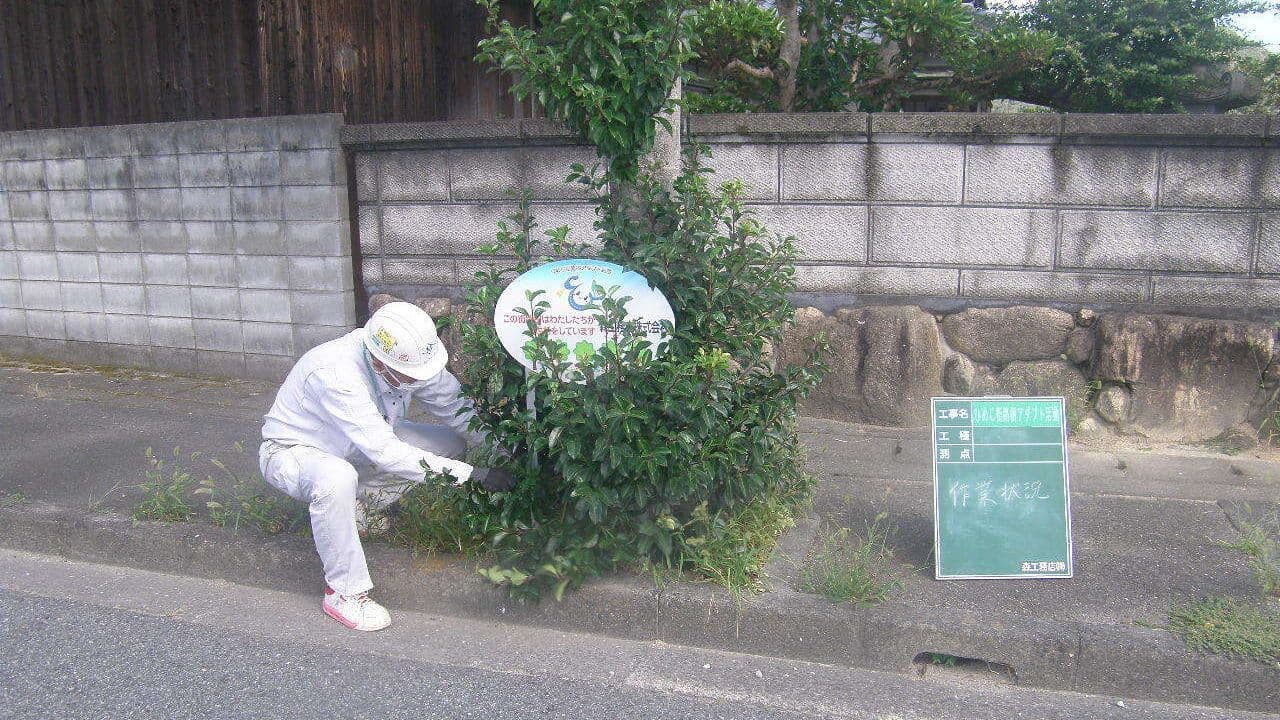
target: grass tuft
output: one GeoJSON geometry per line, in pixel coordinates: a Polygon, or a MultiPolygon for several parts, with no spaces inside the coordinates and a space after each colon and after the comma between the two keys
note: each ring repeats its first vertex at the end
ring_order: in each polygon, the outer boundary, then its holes
{"type": "MultiPolygon", "coordinates": [[[[174,447],[172,461],[167,461],[156,456],[151,448],[147,448],[146,455],[148,466],[144,473],[145,480],[138,487],[143,491],[143,498],[132,514],[135,520],[155,520],[169,522],[180,522],[190,520],[195,514],[187,500],[193,481],[192,477],[181,464],[181,448],[174,447]]],[[[192,460],[199,456],[193,453],[192,460]]]]}
{"type": "Polygon", "coordinates": [[[895,529],[884,513],[879,513],[867,529],[865,538],[852,537],[848,528],[841,528],[830,533],[820,540],[814,552],[801,570],[798,587],[801,591],[821,594],[833,602],[849,602],[865,607],[885,600],[903,584],[893,565],[893,552],[889,545],[889,540],[895,529]]]}
{"type": "Polygon", "coordinates": [[[1174,609],[1170,614],[1170,631],[1180,636],[1190,649],[1232,657],[1270,662],[1280,662],[1280,618],[1275,613],[1244,605],[1230,598],[1212,597],[1174,609]]]}
{"type": "Polygon", "coordinates": [[[1257,523],[1241,522],[1241,538],[1225,545],[1246,555],[1250,560],[1255,579],[1264,595],[1280,598],[1280,511],[1272,513],[1257,523]]]}
{"type": "Polygon", "coordinates": [[[781,491],[757,497],[743,507],[713,515],[696,513],[682,541],[683,557],[680,564],[701,578],[727,589],[736,596],[763,591],[765,577],[764,570],[782,533],[795,526],[797,517],[807,509],[812,485],[807,479],[781,491]]]}
{"type": "Polygon", "coordinates": [[[478,555],[483,548],[483,542],[472,534],[451,493],[457,492],[445,483],[424,482],[409,489],[396,503],[397,510],[391,520],[390,529],[385,538],[389,543],[419,552],[434,553],[455,553],[467,556],[478,555]]]}

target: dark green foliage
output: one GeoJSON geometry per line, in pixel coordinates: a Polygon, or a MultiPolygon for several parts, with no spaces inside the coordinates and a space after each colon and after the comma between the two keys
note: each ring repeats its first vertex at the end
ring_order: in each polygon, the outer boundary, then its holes
{"type": "Polygon", "coordinates": [[[774,110],[777,89],[776,74],[784,31],[782,21],[773,9],[741,0],[711,0],[692,17],[690,25],[690,46],[696,57],[690,64],[700,88],[688,87],[686,93],[687,108],[693,112],[741,112],[774,110]]]}

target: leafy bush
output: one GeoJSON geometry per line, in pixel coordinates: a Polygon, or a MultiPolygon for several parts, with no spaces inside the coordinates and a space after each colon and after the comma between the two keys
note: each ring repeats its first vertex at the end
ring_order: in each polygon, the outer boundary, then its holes
{"type": "Polygon", "coordinates": [[[693,112],[739,112],[776,110],[777,81],[774,69],[779,63],[779,53],[784,34],[783,23],[775,11],[751,1],[737,0],[711,0],[691,19],[690,34],[691,50],[697,57],[691,64],[697,79],[691,83],[690,90],[697,86],[699,92],[687,92],[687,108],[693,112]]]}

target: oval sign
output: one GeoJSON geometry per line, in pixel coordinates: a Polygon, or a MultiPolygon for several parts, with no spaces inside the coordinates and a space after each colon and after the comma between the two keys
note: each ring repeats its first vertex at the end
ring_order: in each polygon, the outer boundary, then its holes
{"type": "Polygon", "coordinates": [[[515,309],[529,307],[528,291],[546,291],[537,298],[551,303],[542,316],[540,326],[548,331],[549,338],[567,343],[571,360],[576,364],[579,357],[592,355],[607,341],[596,317],[599,311],[587,309],[602,298],[596,290],[597,286],[608,289],[618,286],[615,298],[631,297],[625,305],[628,321],[642,325],[655,350],[667,340],[661,324],[664,319],[674,324],[674,315],[668,300],[640,274],[613,263],[591,259],[566,259],[545,264],[529,270],[512,281],[499,298],[494,317],[496,331],[506,351],[525,367],[532,369],[532,364],[524,355],[523,348],[530,338],[526,335],[527,319],[515,309]]]}

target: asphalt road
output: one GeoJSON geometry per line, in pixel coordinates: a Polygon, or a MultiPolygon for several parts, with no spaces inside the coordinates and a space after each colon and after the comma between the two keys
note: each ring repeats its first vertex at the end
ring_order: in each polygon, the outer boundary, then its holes
{"type": "Polygon", "coordinates": [[[1018,688],[981,674],[900,675],[402,612],[390,630],[370,635],[348,631],[320,614],[318,598],[197,579],[0,550],[0,718],[714,718],[1259,718],[1263,715],[1018,688]]]}

